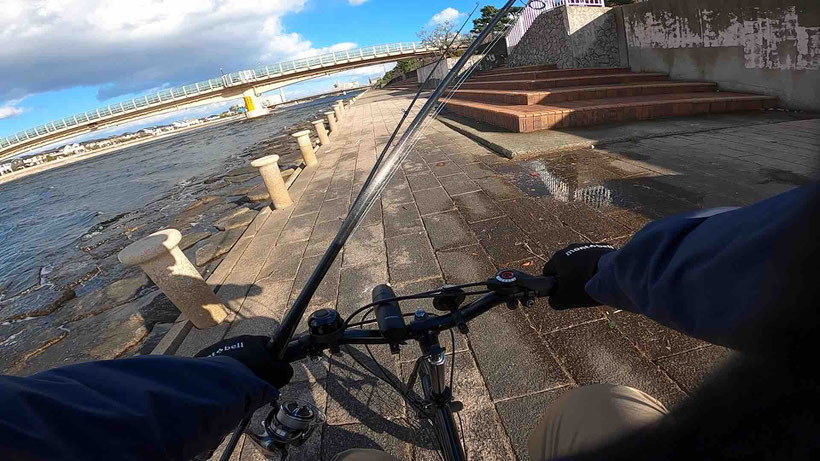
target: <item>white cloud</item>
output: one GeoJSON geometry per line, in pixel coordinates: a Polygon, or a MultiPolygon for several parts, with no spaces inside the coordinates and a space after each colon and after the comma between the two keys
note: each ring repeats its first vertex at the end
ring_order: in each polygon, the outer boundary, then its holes
{"type": "Polygon", "coordinates": [[[361,5],[367,1],[369,0],[348,0],[348,3],[353,6],[356,6],[361,5]]]}
{"type": "Polygon", "coordinates": [[[429,24],[451,24],[457,20],[465,15],[454,8],[448,7],[433,16],[429,22],[429,24]]]}
{"type": "Polygon", "coordinates": [[[20,114],[23,112],[23,108],[17,107],[10,103],[2,106],[0,106],[0,119],[11,118],[20,114]]]}
{"type": "MultiPolygon", "coordinates": [[[[286,31],[282,24],[282,16],[302,11],[307,0],[118,0],[53,0],[45,2],[26,0],[4,0],[0,13],[0,86],[0,105],[26,95],[80,86],[102,86],[97,95],[101,100],[159,87],[190,83],[218,76],[220,67],[227,72],[251,68],[295,57],[321,53],[313,47],[310,41],[298,34],[286,31]]],[[[343,50],[355,44],[343,43],[334,46],[343,50]]]]}

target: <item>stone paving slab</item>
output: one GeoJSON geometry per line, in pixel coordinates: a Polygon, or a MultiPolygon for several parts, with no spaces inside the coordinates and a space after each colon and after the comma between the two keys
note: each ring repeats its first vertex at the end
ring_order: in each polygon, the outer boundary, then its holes
{"type": "MultiPolygon", "coordinates": [[[[710,120],[712,131],[661,136],[662,121],[653,121],[652,138],[510,161],[438,122],[431,123],[325,278],[308,310],[336,307],[345,316],[369,301],[372,287],[389,281],[399,295],[432,289],[444,284],[483,280],[504,266],[537,273],[552,252],[569,243],[600,240],[622,245],[647,222],[673,213],[721,204],[745,205],[805,183],[816,176],[818,120],[792,121],[766,115],[756,120],[728,115],[726,120],[710,120]]],[[[471,459],[525,459],[526,434],[549,403],[572,387],[595,382],[612,382],[637,386],[672,407],[695,391],[712,369],[731,357],[732,351],[686,337],[639,316],[603,307],[565,311],[553,311],[544,299],[531,308],[511,311],[500,307],[471,323],[470,335],[456,334],[454,346],[446,333],[441,340],[447,351],[457,350],[456,397],[465,403],[461,418],[471,459]]],[[[303,170],[290,189],[296,205],[286,210],[263,211],[213,275],[213,284],[232,311],[227,323],[209,330],[192,330],[179,347],[178,354],[189,355],[227,335],[273,332],[330,242],[409,98],[372,90],[356,102],[329,144],[317,152],[320,164],[303,170]]],[[[290,459],[328,459],[351,447],[381,448],[403,459],[437,459],[429,438],[397,394],[345,355],[328,361],[298,363],[293,392],[310,397],[329,417],[329,424],[290,459]]],[[[370,348],[390,376],[405,376],[419,352],[414,344],[394,356],[385,348],[370,348]]],[[[425,300],[403,302],[404,312],[433,307],[425,300]]],[[[249,442],[242,442],[241,460],[258,459],[249,442]]],[[[365,349],[353,353],[361,360],[370,361],[365,349]]]]}

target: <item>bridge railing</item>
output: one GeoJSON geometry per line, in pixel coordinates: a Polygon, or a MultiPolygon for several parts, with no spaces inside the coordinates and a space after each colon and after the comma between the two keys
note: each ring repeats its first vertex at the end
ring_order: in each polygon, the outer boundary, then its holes
{"type": "Polygon", "coordinates": [[[225,88],[288,74],[350,62],[360,61],[383,56],[411,54],[432,50],[416,42],[404,42],[394,44],[380,45],[336,52],[281,62],[275,64],[254,69],[241,71],[179,87],[162,90],[152,94],[113,104],[90,111],[77,114],[47,123],[0,139],[0,150],[33,138],[68,129],[75,126],[103,119],[123,113],[135,111],[151,106],[165,104],[171,101],[185,99],[194,95],[212,92],[225,88]]]}

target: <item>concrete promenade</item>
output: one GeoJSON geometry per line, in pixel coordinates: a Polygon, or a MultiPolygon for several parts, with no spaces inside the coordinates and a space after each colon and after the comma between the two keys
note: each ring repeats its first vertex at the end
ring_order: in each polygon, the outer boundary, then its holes
{"type": "MultiPolygon", "coordinates": [[[[327,275],[313,299],[310,310],[331,307],[346,315],[369,301],[371,287],[389,281],[399,295],[431,289],[444,283],[479,282],[505,266],[538,273],[551,252],[573,241],[604,241],[621,245],[648,221],[678,212],[710,206],[749,204],[817,178],[820,120],[803,120],[672,135],[508,161],[438,122],[433,122],[327,275]]],[[[672,408],[696,390],[708,372],[731,355],[731,351],[681,335],[644,318],[605,307],[557,312],[541,300],[534,308],[511,311],[500,307],[472,322],[468,337],[456,333],[455,396],[465,404],[460,419],[471,460],[525,459],[526,436],[548,404],[568,390],[587,383],[608,382],[639,387],[672,408]]],[[[301,289],[335,233],[411,95],[404,92],[372,90],[358,98],[329,145],[316,152],[320,164],[303,169],[289,190],[295,205],[287,209],[262,211],[209,280],[231,311],[227,323],[205,331],[192,330],[176,348],[177,355],[189,355],[227,336],[271,333],[301,289]]],[[[437,460],[430,440],[395,392],[343,355],[328,361],[295,364],[296,376],[283,395],[312,401],[327,414],[328,424],[289,459],[325,460],[350,447],[380,448],[403,459],[437,460]]],[[[412,344],[395,357],[384,347],[372,351],[390,374],[406,377],[418,353],[412,344]]],[[[241,443],[233,459],[262,459],[248,440],[241,443]]],[[[416,301],[403,304],[405,311],[432,307],[416,301]]],[[[441,336],[449,352],[453,350],[448,334],[441,336]]],[[[370,361],[363,348],[357,358],[370,361]]]]}

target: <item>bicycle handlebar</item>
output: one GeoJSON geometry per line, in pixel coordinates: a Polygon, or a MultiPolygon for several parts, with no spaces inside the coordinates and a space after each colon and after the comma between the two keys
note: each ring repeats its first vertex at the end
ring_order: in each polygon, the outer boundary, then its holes
{"type": "Polygon", "coordinates": [[[487,285],[493,291],[461,308],[455,308],[450,313],[443,315],[428,314],[421,318],[415,318],[400,332],[392,328],[387,338],[383,331],[375,329],[350,329],[343,324],[340,332],[329,340],[325,339],[328,335],[323,335],[321,339],[311,332],[294,337],[288,344],[282,357],[284,361],[293,362],[321,354],[324,350],[337,348],[337,346],[363,344],[368,345],[389,344],[393,345],[420,338],[432,332],[439,332],[454,328],[481,315],[500,304],[548,296],[555,285],[555,277],[535,277],[516,271],[500,271],[495,277],[488,280],[487,285]],[[511,276],[515,283],[508,286],[508,282],[502,280],[502,276],[511,276]]]}

